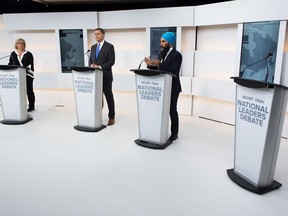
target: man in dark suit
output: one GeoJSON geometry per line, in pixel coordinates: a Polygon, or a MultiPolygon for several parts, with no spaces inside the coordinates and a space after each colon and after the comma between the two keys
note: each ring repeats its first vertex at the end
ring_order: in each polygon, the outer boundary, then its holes
{"type": "Polygon", "coordinates": [[[182,62],[182,57],[181,53],[176,50],[173,46],[175,42],[175,34],[172,32],[166,32],[161,36],[160,43],[161,52],[158,56],[159,60],[154,60],[149,58],[145,58],[145,61],[148,67],[152,69],[156,67],[160,70],[167,71],[172,73],[177,76],[172,78],[171,100],[170,105],[171,132],[171,137],[170,135],[169,140],[173,141],[178,138],[179,126],[179,118],[177,110],[177,103],[179,95],[181,91],[181,85],[179,75],[180,70],[182,62]]]}
{"type": "Polygon", "coordinates": [[[114,98],[112,90],[112,80],[113,82],[112,67],[115,62],[115,55],[114,46],[106,41],[105,40],[105,30],[101,28],[97,28],[96,30],[95,28],[95,38],[97,42],[96,44],[91,47],[91,51],[90,55],[89,62],[90,67],[95,68],[99,68],[103,70],[103,92],[105,96],[107,103],[109,112],[108,113],[109,120],[107,125],[113,125],[115,122],[115,107],[114,98]]]}

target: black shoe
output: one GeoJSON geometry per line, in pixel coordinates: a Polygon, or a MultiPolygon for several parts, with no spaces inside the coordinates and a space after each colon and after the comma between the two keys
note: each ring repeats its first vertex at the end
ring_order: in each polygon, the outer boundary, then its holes
{"type": "Polygon", "coordinates": [[[29,107],[27,111],[30,112],[35,110],[35,108],[33,107],[29,107]]]}
{"type": "Polygon", "coordinates": [[[169,138],[169,140],[173,142],[174,141],[177,139],[178,139],[178,134],[172,134],[169,138]]]}

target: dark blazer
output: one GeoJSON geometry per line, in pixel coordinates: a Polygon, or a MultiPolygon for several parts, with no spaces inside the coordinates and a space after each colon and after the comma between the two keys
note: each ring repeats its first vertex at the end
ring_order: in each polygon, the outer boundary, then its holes
{"type": "MultiPolygon", "coordinates": [[[[181,85],[179,75],[180,70],[182,62],[182,56],[180,52],[178,52],[173,46],[173,48],[169,54],[164,62],[159,65],[159,70],[165,71],[173,73],[176,77],[173,76],[172,81],[172,91],[175,92],[181,92],[181,85]]],[[[159,59],[161,59],[161,63],[163,61],[159,55],[159,59]]]]}
{"type": "MultiPolygon", "coordinates": [[[[34,78],[34,59],[32,53],[28,51],[26,51],[25,54],[24,53],[21,61],[23,66],[26,67],[26,74],[32,78],[34,78]]],[[[14,50],[13,52],[11,52],[8,65],[21,65],[18,58],[17,54],[14,50]]]]}
{"type": "Polygon", "coordinates": [[[103,80],[108,81],[113,81],[112,68],[115,62],[115,55],[114,46],[111,44],[105,41],[104,42],[101,48],[97,60],[96,57],[96,52],[97,44],[96,44],[91,47],[91,51],[89,61],[89,65],[94,64],[100,65],[103,71],[103,80]]]}

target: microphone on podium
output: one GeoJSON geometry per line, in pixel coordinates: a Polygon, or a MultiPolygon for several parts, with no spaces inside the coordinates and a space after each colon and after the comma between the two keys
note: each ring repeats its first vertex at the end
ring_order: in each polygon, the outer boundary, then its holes
{"type": "Polygon", "coordinates": [[[89,49],[84,53],[84,57],[86,54],[89,59],[90,57],[90,50],[89,49]]]}
{"type": "Polygon", "coordinates": [[[83,54],[86,55],[90,52],[89,48],[86,52],[86,53],[83,54]]]}
{"type": "Polygon", "coordinates": [[[160,50],[154,50],[152,56],[144,57],[144,58],[140,63],[138,67],[138,71],[140,69],[142,64],[145,60],[145,59],[149,58],[152,59],[156,59],[158,55],[159,51],[160,50]]]}
{"type": "Polygon", "coordinates": [[[138,67],[138,71],[140,69],[142,64],[145,60],[147,58],[151,58],[149,57],[144,57],[144,58],[140,63],[138,67]]]}
{"type": "Polygon", "coordinates": [[[12,65],[15,65],[15,60],[13,56],[11,55],[5,55],[7,56],[0,57],[0,60],[10,57],[8,65],[9,65],[10,61],[11,58],[12,62],[12,65]]]}
{"type": "Polygon", "coordinates": [[[268,53],[268,55],[264,58],[248,65],[245,67],[244,68],[241,72],[240,70],[239,77],[242,77],[243,76],[245,71],[247,68],[252,66],[256,64],[266,60],[271,56],[273,56],[274,53],[268,53]]]}
{"type": "Polygon", "coordinates": [[[10,55],[5,55],[7,56],[0,57],[0,60],[10,57],[10,55]]]}
{"type": "MultiPolygon", "coordinates": [[[[83,57],[84,55],[84,59],[86,55],[87,57],[89,62],[90,56],[90,49],[89,49],[84,53],[83,57]]],[[[88,62],[88,64],[89,64],[89,63],[88,62]]]]}

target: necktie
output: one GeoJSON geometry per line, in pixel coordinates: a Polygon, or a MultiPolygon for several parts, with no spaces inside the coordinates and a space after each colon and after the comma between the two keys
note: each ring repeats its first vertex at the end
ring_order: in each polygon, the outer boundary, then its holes
{"type": "Polygon", "coordinates": [[[100,50],[100,44],[98,42],[96,50],[96,58],[97,60],[100,50]]]}

